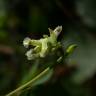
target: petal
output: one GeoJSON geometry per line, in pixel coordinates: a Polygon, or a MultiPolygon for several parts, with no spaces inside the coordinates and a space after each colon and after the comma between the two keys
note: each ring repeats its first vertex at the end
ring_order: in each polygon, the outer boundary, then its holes
{"type": "Polygon", "coordinates": [[[23,40],[23,44],[25,48],[28,48],[29,44],[31,40],[29,37],[27,37],[23,40]]]}
{"type": "Polygon", "coordinates": [[[48,44],[48,39],[46,37],[45,39],[41,39],[42,45],[41,52],[40,53],[40,57],[45,57],[46,53],[47,54],[48,49],[47,42],[48,44]]]}
{"type": "Polygon", "coordinates": [[[28,51],[27,52],[25,55],[26,55],[28,60],[34,60],[34,59],[39,57],[39,53],[34,53],[34,49],[31,49],[28,51]]]}
{"type": "Polygon", "coordinates": [[[32,52],[33,54],[33,49],[29,49],[31,50],[27,51],[25,55],[26,55],[28,60],[32,60],[33,59],[32,52]]]}
{"type": "Polygon", "coordinates": [[[41,44],[40,40],[36,40],[32,39],[30,42],[31,45],[34,46],[41,46],[41,44]]]}
{"type": "Polygon", "coordinates": [[[53,33],[54,32],[56,36],[58,36],[62,30],[62,26],[58,26],[54,29],[53,33]]]}

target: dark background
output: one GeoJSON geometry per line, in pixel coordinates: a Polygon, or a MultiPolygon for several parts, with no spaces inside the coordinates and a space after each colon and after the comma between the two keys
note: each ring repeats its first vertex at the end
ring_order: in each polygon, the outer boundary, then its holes
{"type": "MultiPolygon", "coordinates": [[[[46,85],[45,83],[37,86],[31,89],[26,92],[24,92],[22,96],[96,96],[95,87],[96,89],[96,42],[96,38],[95,40],[96,34],[96,0],[0,0],[0,96],[3,96],[19,86],[21,84],[22,80],[23,77],[27,78],[26,76],[34,63],[33,61],[28,61],[25,55],[26,49],[24,48],[22,43],[24,38],[27,37],[37,39],[41,38],[43,34],[49,34],[48,29],[49,27],[53,29],[59,25],[62,25],[63,29],[63,30],[59,38],[61,40],[65,50],[67,46],[71,44],[77,44],[78,46],[74,53],[69,57],[66,61],[68,65],[68,68],[63,68],[59,66],[57,66],[57,68],[54,73],[56,75],[52,77],[54,79],[50,80],[46,85]]],[[[49,61],[52,62],[52,60],[49,61]]],[[[43,62],[38,62],[41,63],[43,62]]]]}

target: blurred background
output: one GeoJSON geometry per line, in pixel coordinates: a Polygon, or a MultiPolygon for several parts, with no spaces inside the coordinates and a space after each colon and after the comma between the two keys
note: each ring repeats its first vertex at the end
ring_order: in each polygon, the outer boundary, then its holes
{"type": "MultiPolygon", "coordinates": [[[[96,91],[95,93],[96,87],[96,38],[96,0],[0,0],[0,96],[5,96],[5,94],[9,93],[20,85],[21,85],[32,77],[36,71],[36,70],[40,70],[37,67],[39,63],[44,63],[44,60],[43,62],[38,62],[38,60],[32,61],[28,61],[25,55],[26,51],[27,51],[23,46],[22,42],[25,37],[29,37],[32,38],[37,39],[41,38],[43,34],[49,34],[48,31],[49,26],[52,30],[53,29],[59,25],[62,25],[63,29],[63,30],[59,38],[61,41],[65,49],[66,49],[68,45],[73,44],[77,44],[78,46],[74,53],[68,58],[66,60],[67,68],[59,66],[55,69],[54,74],[51,78],[50,80],[47,80],[49,76],[51,73],[46,77],[46,76],[40,81],[36,84],[40,84],[39,85],[21,94],[23,96],[96,96],[96,91]]],[[[45,60],[45,62],[49,64],[53,62],[54,60],[49,58],[49,62],[45,60]]]]}

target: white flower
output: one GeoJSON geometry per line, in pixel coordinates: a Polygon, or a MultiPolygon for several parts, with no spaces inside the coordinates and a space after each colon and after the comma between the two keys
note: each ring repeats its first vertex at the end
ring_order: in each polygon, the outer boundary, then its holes
{"type": "Polygon", "coordinates": [[[23,40],[23,44],[25,48],[28,48],[29,44],[31,40],[29,37],[27,37],[23,40]]]}
{"type": "Polygon", "coordinates": [[[59,45],[61,45],[57,42],[57,38],[60,33],[62,30],[62,26],[59,26],[57,27],[53,30],[52,31],[49,27],[50,36],[46,35],[43,35],[43,38],[42,38],[38,40],[28,38],[28,37],[24,39],[23,44],[26,48],[28,48],[30,44],[32,47],[34,48],[32,48],[28,51],[27,51],[26,55],[28,59],[28,60],[32,60],[39,57],[43,58],[44,57],[49,53],[51,49],[55,49],[58,48],[59,45]]]}

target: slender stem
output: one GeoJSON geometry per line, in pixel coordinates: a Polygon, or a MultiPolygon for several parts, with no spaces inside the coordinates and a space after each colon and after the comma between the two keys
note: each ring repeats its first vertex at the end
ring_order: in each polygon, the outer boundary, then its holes
{"type": "Polygon", "coordinates": [[[4,96],[11,96],[17,93],[23,89],[29,86],[30,85],[31,85],[37,80],[49,71],[50,68],[49,67],[47,68],[35,77],[31,80],[23,85],[14,90],[8,94],[4,96]]]}

